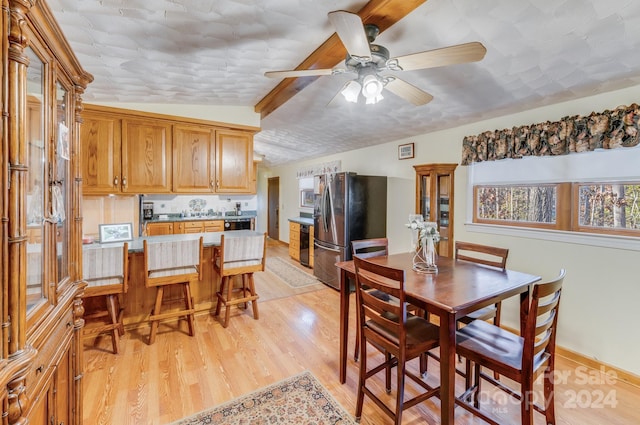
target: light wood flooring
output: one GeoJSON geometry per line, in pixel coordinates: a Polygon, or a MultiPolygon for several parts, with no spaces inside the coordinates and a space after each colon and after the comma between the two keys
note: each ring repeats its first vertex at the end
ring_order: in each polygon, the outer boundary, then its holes
{"type": "MultiPolygon", "coordinates": [[[[351,415],[355,411],[358,365],[352,358],[356,319],[351,315],[347,384],[340,385],[338,381],[338,340],[339,296],[336,290],[321,286],[310,292],[299,293],[289,292],[274,283],[270,273],[259,273],[255,276],[258,293],[269,299],[259,301],[259,321],[252,318],[250,309],[233,311],[228,328],[223,328],[217,318],[207,314],[197,316],[195,337],[186,335],[186,324],[170,323],[160,326],[155,345],[147,346],[148,328],[128,330],[122,340],[121,353],[116,355],[110,353],[110,338],[85,339],[85,360],[83,417],[85,425],[114,424],[166,424],[250,392],[303,371],[310,370],[351,415]]],[[[557,361],[556,410],[558,424],[593,425],[609,424],[630,425],[640,424],[640,388],[626,383],[558,356],[557,361]]],[[[439,424],[439,400],[433,399],[405,411],[402,424],[439,424]]],[[[498,397],[490,409],[507,423],[519,423],[519,405],[498,397]]],[[[362,425],[387,424],[391,421],[369,400],[365,398],[362,425]]],[[[456,409],[456,424],[484,424],[461,409],[456,409]]],[[[267,256],[288,257],[287,246],[270,242],[267,256]]],[[[439,375],[437,362],[429,360],[429,378],[431,383],[437,384],[439,375]]],[[[544,424],[542,416],[536,413],[536,424],[544,424]]],[[[486,394],[496,396],[486,384],[486,394]]],[[[351,312],[355,309],[352,296],[351,312]]]]}

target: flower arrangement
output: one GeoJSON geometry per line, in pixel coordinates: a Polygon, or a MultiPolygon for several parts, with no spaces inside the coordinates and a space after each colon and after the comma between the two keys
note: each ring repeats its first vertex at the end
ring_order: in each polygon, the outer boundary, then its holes
{"type": "Polygon", "coordinates": [[[437,222],[426,222],[422,220],[422,216],[416,216],[419,218],[411,218],[409,222],[405,225],[413,230],[418,230],[418,244],[421,244],[423,240],[430,236],[433,240],[433,242],[438,242],[440,239],[440,235],[437,229],[437,222]]]}
{"type": "Polygon", "coordinates": [[[406,226],[413,230],[417,230],[417,238],[414,243],[415,247],[415,251],[413,259],[413,269],[421,273],[433,273],[437,272],[435,244],[440,240],[440,235],[437,229],[437,223],[433,222],[424,222],[422,215],[411,215],[406,226]]]}

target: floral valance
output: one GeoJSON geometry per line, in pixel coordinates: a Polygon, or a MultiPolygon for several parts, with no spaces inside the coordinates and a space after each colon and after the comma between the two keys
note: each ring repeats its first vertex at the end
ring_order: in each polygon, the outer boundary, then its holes
{"type": "Polygon", "coordinates": [[[341,161],[339,160],[332,161],[318,164],[313,164],[303,168],[298,169],[296,175],[298,179],[310,177],[317,175],[325,174],[330,173],[336,173],[341,171],[341,161]]]}
{"type": "Polygon", "coordinates": [[[612,111],[606,110],[600,113],[594,112],[587,116],[567,116],[556,122],[547,122],[493,131],[487,131],[475,136],[466,136],[463,140],[461,165],[468,165],[474,162],[488,161],[529,156],[542,156],[565,155],[570,153],[635,146],[640,142],[639,134],[640,124],[640,106],[635,103],[629,106],[620,106],[612,111]]]}

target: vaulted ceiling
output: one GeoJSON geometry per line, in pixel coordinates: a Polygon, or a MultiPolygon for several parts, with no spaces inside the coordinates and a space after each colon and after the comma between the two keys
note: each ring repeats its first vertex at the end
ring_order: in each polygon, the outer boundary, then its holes
{"type": "Polygon", "coordinates": [[[255,137],[255,152],[265,156],[265,164],[273,166],[377,144],[601,92],[640,84],[640,2],[633,0],[370,0],[153,0],[46,0],[84,68],[96,77],[84,95],[84,102],[118,102],[250,106],[262,115],[261,130],[255,137]],[[382,101],[374,105],[329,102],[352,76],[344,74],[281,80],[264,77],[265,71],[332,67],[342,61],[346,52],[326,14],[337,9],[358,13],[365,23],[374,22],[383,30],[375,41],[397,56],[475,41],[481,42],[488,50],[482,61],[437,68],[402,72],[402,79],[434,96],[434,100],[418,107],[386,91],[382,101]]]}

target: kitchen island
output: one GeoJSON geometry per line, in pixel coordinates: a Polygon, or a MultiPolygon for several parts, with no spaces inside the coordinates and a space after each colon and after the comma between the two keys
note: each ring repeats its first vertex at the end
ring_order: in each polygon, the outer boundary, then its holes
{"type": "MultiPolygon", "coordinates": [[[[218,289],[219,279],[212,265],[214,248],[220,246],[222,234],[226,238],[247,235],[255,235],[261,233],[249,230],[236,230],[238,231],[151,236],[136,238],[128,242],[129,262],[129,273],[128,292],[123,295],[120,304],[124,309],[123,321],[126,329],[141,328],[144,335],[149,326],[148,317],[153,308],[157,289],[144,287],[144,269],[143,240],[164,241],[169,241],[196,239],[202,236],[204,245],[202,279],[190,286],[196,314],[212,312],[215,308],[215,293],[218,289]]],[[[177,308],[183,306],[180,288],[168,288],[165,292],[165,302],[162,310],[170,311],[173,307],[177,308]]],[[[86,313],[99,309],[104,309],[104,301],[99,299],[101,297],[94,297],[84,299],[86,313]]],[[[106,245],[113,246],[119,243],[100,244],[96,243],[83,245],[83,251],[100,248],[106,245]]],[[[169,326],[176,327],[175,322],[171,322],[169,326]]]]}

